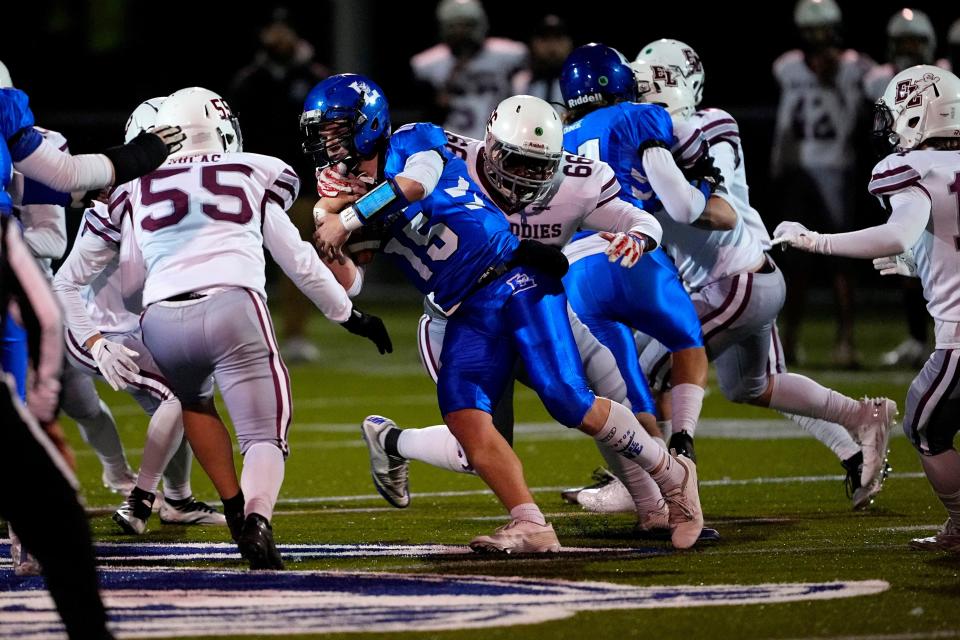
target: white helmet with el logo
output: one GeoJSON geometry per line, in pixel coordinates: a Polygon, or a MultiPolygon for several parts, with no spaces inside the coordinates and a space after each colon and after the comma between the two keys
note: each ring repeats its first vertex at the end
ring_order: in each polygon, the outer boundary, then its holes
{"type": "Polygon", "coordinates": [[[883,96],[875,105],[873,134],[882,152],[904,151],[916,148],[924,141],[933,138],[960,138],[960,79],[951,72],[932,65],[917,65],[899,73],[889,82],[883,96]]]}
{"type": "Polygon", "coordinates": [[[629,64],[634,72],[637,82],[639,101],[646,103],[657,104],[664,107],[668,111],[675,122],[689,119],[696,112],[696,99],[683,76],[672,67],[639,59],[629,64]]]}
{"type": "Polygon", "coordinates": [[[500,195],[506,199],[512,209],[519,209],[540,199],[548,192],[563,156],[563,127],[560,117],[550,104],[540,98],[520,94],[502,101],[492,113],[487,125],[484,147],[485,153],[484,171],[487,178],[500,195]]]}
{"type": "Polygon", "coordinates": [[[688,45],[680,41],[672,39],[661,39],[650,43],[643,47],[635,58],[637,62],[644,61],[653,65],[662,65],[673,69],[682,76],[694,98],[694,106],[699,105],[702,100],[703,88],[705,77],[702,61],[694,49],[688,45]]]}
{"type": "Polygon", "coordinates": [[[156,118],[156,126],[172,125],[180,127],[186,136],[181,150],[170,156],[174,157],[203,152],[235,152],[242,151],[242,138],[238,121],[226,101],[216,93],[200,87],[192,87],[179,90],[168,96],[159,109],[156,118]]]}

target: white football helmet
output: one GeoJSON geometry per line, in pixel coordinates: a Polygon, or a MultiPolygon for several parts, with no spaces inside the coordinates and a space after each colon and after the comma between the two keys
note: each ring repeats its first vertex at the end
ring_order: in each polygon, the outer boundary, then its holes
{"type": "Polygon", "coordinates": [[[661,39],[650,43],[643,47],[635,58],[637,62],[643,61],[653,65],[664,65],[677,71],[684,79],[688,88],[692,92],[694,99],[694,105],[699,105],[702,99],[705,76],[703,66],[700,58],[694,49],[681,41],[670,39],[661,39]]]}
{"type": "Polygon", "coordinates": [[[491,184],[508,202],[512,210],[518,210],[540,199],[549,191],[563,155],[563,127],[560,117],[550,104],[539,98],[526,95],[519,95],[504,100],[495,109],[488,120],[484,145],[485,157],[484,172],[491,184]]]}
{"type": "Polygon", "coordinates": [[[883,152],[906,151],[915,148],[926,140],[933,138],[960,138],[960,80],[951,72],[932,65],[917,65],[899,73],[889,82],[883,96],[875,105],[873,133],[883,152]]]}
{"type": "Polygon", "coordinates": [[[8,69],[1,60],[0,63],[0,88],[9,88],[13,87],[11,76],[8,69]]]}
{"type": "Polygon", "coordinates": [[[157,111],[155,126],[171,125],[180,127],[186,136],[181,150],[171,155],[173,157],[202,152],[235,152],[242,151],[242,138],[238,121],[225,100],[218,94],[200,87],[192,87],[179,90],[168,96],[157,111]]]}
{"type": "Polygon", "coordinates": [[[924,64],[933,63],[937,41],[935,30],[927,14],[917,9],[903,8],[891,17],[887,25],[887,34],[889,42],[889,59],[899,68],[904,68],[918,64],[924,64]]]}
{"type": "Polygon", "coordinates": [[[841,10],[834,0],[799,0],[794,9],[794,21],[796,26],[801,29],[839,25],[842,19],[841,10]]]}
{"type": "Polygon", "coordinates": [[[437,5],[436,16],[441,34],[441,39],[446,40],[453,29],[463,28],[469,33],[470,39],[478,43],[482,43],[486,36],[489,26],[487,15],[483,6],[479,0],[443,0],[437,5]]]}
{"type": "Polygon", "coordinates": [[[149,99],[139,104],[130,115],[126,123],[124,131],[125,135],[125,143],[128,143],[142,132],[146,131],[155,125],[158,111],[160,107],[166,99],[166,95],[149,99]]]}
{"type": "Polygon", "coordinates": [[[638,59],[630,64],[637,80],[638,96],[640,102],[655,104],[665,107],[675,122],[687,120],[696,112],[696,98],[683,76],[673,67],[638,59]]]}

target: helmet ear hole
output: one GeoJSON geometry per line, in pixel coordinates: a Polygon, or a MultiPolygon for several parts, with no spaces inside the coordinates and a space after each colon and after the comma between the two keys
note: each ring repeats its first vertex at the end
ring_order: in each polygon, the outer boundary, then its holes
{"type": "Polygon", "coordinates": [[[919,124],[920,118],[919,116],[915,116],[909,119],[907,124],[909,128],[914,128],[919,124]]]}

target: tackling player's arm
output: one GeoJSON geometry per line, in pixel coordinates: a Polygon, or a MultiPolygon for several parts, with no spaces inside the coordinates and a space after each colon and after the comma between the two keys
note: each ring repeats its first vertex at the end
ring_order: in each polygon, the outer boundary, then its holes
{"type": "MultiPolygon", "coordinates": [[[[735,228],[738,216],[730,201],[725,197],[726,193],[723,189],[716,189],[708,198],[706,207],[694,226],[711,230],[730,230],[735,228]]],[[[732,185],[738,161],[736,150],[730,143],[721,141],[711,145],[709,149],[709,157],[712,161],[710,166],[719,178],[718,183],[732,185]]]]}
{"type": "Polygon", "coordinates": [[[660,199],[667,214],[676,221],[683,224],[694,224],[704,211],[707,199],[702,191],[690,184],[678,166],[669,150],[661,143],[652,143],[641,149],[641,163],[650,185],[656,196],[660,199]]]}
{"type": "Polygon", "coordinates": [[[63,256],[68,244],[64,208],[56,205],[43,204],[45,205],[32,205],[21,209],[21,220],[24,226],[23,237],[34,256],[38,258],[46,258],[58,260],[63,256]]]}
{"type": "Polygon", "coordinates": [[[606,163],[597,163],[600,173],[610,173],[610,179],[605,182],[607,186],[599,196],[596,207],[580,222],[583,228],[600,231],[602,237],[610,243],[605,251],[611,262],[619,262],[621,266],[629,268],[635,265],[645,252],[653,250],[658,246],[662,236],[662,226],[653,216],[634,205],[620,198],[621,188],[612,171],[606,163]]]}

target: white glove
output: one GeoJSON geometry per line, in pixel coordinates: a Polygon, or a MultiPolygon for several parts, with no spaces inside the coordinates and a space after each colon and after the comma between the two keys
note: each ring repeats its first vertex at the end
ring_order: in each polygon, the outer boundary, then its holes
{"type": "Polygon", "coordinates": [[[335,198],[343,194],[350,194],[363,195],[368,189],[368,184],[362,179],[348,174],[346,165],[342,162],[316,171],[317,186],[318,194],[324,197],[335,198]]]}
{"type": "Polygon", "coordinates": [[[899,255],[876,258],[872,261],[875,270],[879,271],[881,275],[900,275],[910,277],[918,277],[917,267],[913,252],[909,250],[899,255]]]}
{"type": "Polygon", "coordinates": [[[60,390],[60,382],[55,379],[37,380],[33,387],[27,390],[27,407],[31,414],[42,424],[47,424],[55,419],[58,407],[60,390]]]}
{"type": "Polygon", "coordinates": [[[809,230],[800,223],[790,221],[786,221],[779,224],[774,231],[772,244],[776,245],[780,244],[790,246],[804,251],[817,253],[822,251],[818,250],[818,244],[822,234],[809,230]]]}
{"type": "Polygon", "coordinates": [[[644,253],[645,239],[637,234],[620,232],[615,234],[608,232],[601,232],[600,235],[603,239],[610,241],[605,251],[609,261],[613,263],[620,261],[620,265],[625,268],[629,268],[634,267],[644,253]]]}
{"type": "Polygon", "coordinates": [[[139,372],[139,368],[133,358],[139,357],[138,353],[120,344],[101,337],[93,345],[90,349],[90,353],[96,361],[101,374],[114,390],[125,389],[128,385],[128,381],[122,377],[124,373],[135,374],[139,372]]]}

